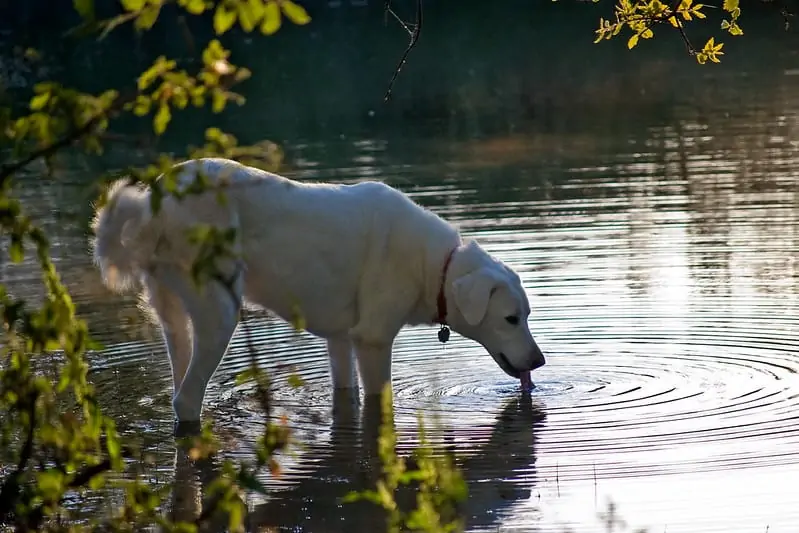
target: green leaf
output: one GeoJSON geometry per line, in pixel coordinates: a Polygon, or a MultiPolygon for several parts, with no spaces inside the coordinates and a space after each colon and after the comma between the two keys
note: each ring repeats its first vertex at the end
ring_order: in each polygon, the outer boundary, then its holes
{"type": "Polygon", "coordinates": [[[93,490],[97,490],[103,487],[105,483],[105,475],[98,475],[91,478],[89,482],[89,488],[93,490]]]}
{"type": "Polygon", "coordinates": [[[43,348],[44,351],[50,352],[60,350],[62,346],[58,339],[48,339],[43,348]]]}
{"type": "Polygon", "coordinates": [[[231,28],[235,22],[237,15],[235,11],[231,11],[226,8],[223,3],[217,7],[214,17],[214,29],[217,35],[223,34],[231,28]]]}
{"type": "Polygon", "coordinates": [[[197,15],[201,14],[205,11],[206,7],[205,0],[188,0],[183,3],[185,8],[190,14],[197,15]]]}
{"type": "Polygon", "coordinates": [[[159,135],[163,134],[171,119],[171,111],[169,107],[166,103],[161,103],[157,112],[153,120],[154,129],[155,133],[159,135]]]}
{"type": "Polygon", "coordinates": [[[219,113],[223,111],[227,102],[227,99],[224,92],[220,90],[215,90],[212,94],[212,111],[215,113],[219,113]]]}
{"type": "Polygon", "coordinates": [[[305,381],[297,374],[291,374],[287,379],[288,385],[293,388],[299,388],[305,385],[305,381]]]}
{"type": "Polygon", "coordinates": [[[138,11],[144,8],[145,4],[145,0],[121,0],[122,5],[126,10],[131,12],[138,11]]]}
{"type": "Polygon", "coordinates": [[[153,27],[159,16],[161,7],[160,3],[155,4],[151,4],[146,7],[137,18],[135,22],[135,27],[140,30],[147,30],[153,27]]]}
{"type": "Polygon", "coordinates": [[[277,32],[281,26],[282,22],[281,17],[280,8],[276,1],[272,0],[267,3],[264,10],[264,14],[260,29],[263,34],[267,35],[271,35],[277,32]]]}
{"type": "Polygon", "coordinates": [[[309,23],[311,19],[306,10],[301,6],[289,0],[282,0],[279,4],[287,18],[297,25],[304,25],[309,23]]]}
{"type": "Polygon", "coordinates": [[[48,470],[39,472],[36,478],[36,487],[40,495],[46,499],[56,500],[65,492],[66,485],[63,473],[55,469],[48,470]]]}
{"type": "Polygon", "coordinates": [[[255,381],[260,374],[260,370],[254,367],[250,367],[237,375],[235,379],[235,383],[237,386],[251,381],[255,381]]]}
{"type": "Polygon", "coordinates": [[[95,20],[94,4],[94,0],[73,0],[73,5],[76,10],[84,20],[95,20]]]}
{"type": "Polygon", "coordinates": [[[724,0],[723,4],[723,8],[725,11],[732,12],[738,9],[739,9],[739,0],[724,0]]]}
{"type": "Polygon", "coordinates": [[[253,31],[263,16],[264,8],[261,0],[249,0],[246,2],[241,1],[238,5],[238,18],[242,28],[248,33],[253,31]]]}
{"type": "Polygon", "coordinates": [[[50,99],[51,94],[48,92],[44,92],[33,97],[30,102],[30,107],[31,111],[38,111],[42,110],[46,106],[50,99]]]}
{"type": "Polygon", "coordinates": [[[9,249],[9,257],[13,263],[21,263],[24,258],[24,251],[23,244],[22,240],[18,238],[12,237],[9,249]]]}

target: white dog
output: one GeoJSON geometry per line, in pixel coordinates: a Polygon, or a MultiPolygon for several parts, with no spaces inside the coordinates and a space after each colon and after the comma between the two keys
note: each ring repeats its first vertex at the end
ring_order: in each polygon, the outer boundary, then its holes
{"type": "Polygon", "coordinates": [[[483,250],[475,241],[463,242],[454,227],[393,188],[376,181],[349,185],[301,183],[228,160],[208,158],[184,162],[175,168],[180,191],[195,181],[198,171],[227,198],[222,203],[214,191],[177,198],[168,195],[155,215],[151,210],[150,190],[118,181],[109,190],[107,203],[95,213],[92,249],[106,286],[117,292],[141,283],[160,323],[170,358],[174,385],[173,408],[178,421],[199,421],[207,384],[215,372],[237,326],[242,299],[262,307],[288,321],[299,310],[310,333],[326,339],[333,387],[358,391],[358,374],[366,395],[379,394],[391,377],[391,355],[394,339],[404,325],[444,323],[462,335],[481,344],[508,375],[521,379],[546,362],[526,323],[531,309],[518,275],[483,250]],[[216,268],[230,283],[211,281],[198,290],[189,272],[199,250],[187,237],[187,231],[198,223],[236,229],[235,258],[218,258],[216,268]]]}

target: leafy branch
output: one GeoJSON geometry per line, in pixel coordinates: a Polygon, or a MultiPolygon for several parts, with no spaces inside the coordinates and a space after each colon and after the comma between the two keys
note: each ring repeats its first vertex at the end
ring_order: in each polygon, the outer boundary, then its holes
{"type": "MultiPolygon", "coordinates": [[[[135,457],[131,448],[122,444],[113,420],[103,414],[88,375],[87,350],[101,348],[89,336],[87,324],[76,316],[75,306],[53,263],[46,234],[27,216],[12,192],[12,178],[33,164],[42,160],[52,173],[54,157],[77,144],[90,153],[100,153],[111,122],[125,112],[143,117],[151,114],[155,135],[165,133],[174,109],[203,106],[210,100],[212,111],[221,112],[229,100],[241,105],[244,99],[229,89],[249,77],[249,71],[230,64],[229,53],[214,39],[205,50],[201,70],[194,75],[178,68],[177,63],[162,57],[138,78],[136,88],[123,96],[114,88],[94,96],[50,82],[35,85],[26,113],[13,119],[10,108],[0,109],[3,119],[0,137],[13,143],[13,159],[0,165],[0,232],[9,241],[8,256],[14,264],[25,259],[26,245],[32,243],[45,289],[44,301],[38,308],[12,296],[0,284],[0,314],[5,332],[0,365],[0,449],[3,464],[16,465],[0,476],[0,522],[22,531],[43,530],[48,519],[60,522],[66,495],[104,487],[107,472],[123,470],[123,459],[135,457]],[[41,374],[38,361],[47,352],[57,352],[57,379],[41,374]]],[[[85,28],[105,30],[100,37],[126,21],[141,31],[153,26],[165,2],[157,0],[123,0],[124,16],[103,23],[96,20],[92,0],[74,0],[75,7],[87,23],[85,28]]],[[[141,481],[125,481],[127,500],[123,509],[103,523],[106,530],[150,521],[166,525],[156,514],[160,497],[141,481]]],[[[215,489],[220,504],[209,507],[200,521],[219,507],[229,510],[231,530],[240,526],[242,509],[233,503],[240,487],[255,487],[250,470],[230,464],[215,489]]],[[[212,128],[206,132],[206,144],[192,151],[207,154],[223,152],[253,159],[280,156],[275,149],[259,155],[259,147],[240,147],[234,137],[212,128]]],[[[236,18],[247,32],[247,19],[257,2],[253,0],[224,0],[216,8],[236,8],[236,18]]],[[[260,458],[268,458],[282,446],[284,427],[273,428],[266,438],[260,458]]],[[[299,5],[281,0],[279,13],[301,25],[311,20],[299,5]]],[[[266,33],[276,31],[274,12],[278,0],[262,3],[261,29],[266,33]]],[[[189,12],[207,7],[206,2],[178,1],[189,12]]],[[[163,168],[169,158],[163,157],[152,168],[163,168]]]]}
{"type": "MultiPolygon", "coordinates": [[[[719,9],[719,6],[697,3],[692,0],[676,0],[674,4],[668,5],[660,0],[618,0],[614,8],[614,19],[600,18],[599,27],[596,31],[595,43],[616,37],[626,28],[630,33],[626,46],[631,49],[638,45],[640,39],[651,39],[654,35],[653,27],[658,24],[668,24],[678,31],[690,55],[695,57],[698,63],[703,64],[708,62],[719,63],[724,42],[716,42],[715,37],[710,38],[700,50],[693,46],[686,30],[686,24],[695,20],[707,19],[705,9],[719,9]]],[[[741,12],[738,0],[724,0],[720,8],[730,19],[724,18],[721,23],[721,28],[734,37],[744,34],[738,22],[741,12]]]]}

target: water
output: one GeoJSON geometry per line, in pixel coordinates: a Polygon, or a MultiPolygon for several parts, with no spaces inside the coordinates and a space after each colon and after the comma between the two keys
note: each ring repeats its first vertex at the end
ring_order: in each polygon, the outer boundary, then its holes
{"type": "MultiPolygon", "coordinates": [[[[578,68],[524,89],[527,74],[508,59],[492,75],[482,71],[448,81],[425,78],[443,44],[418,53],[418,69],[402,73],[392,108],[379,107],[386,78],[361,64],[324,91],[302,82],[314,68],[341,68],[345,54],[327,56],[306,70],[281,56],[286,73],[265,75],[274,95],[293,89],[306,106],[250,94],[249,111],[232,111],[227,125],[250,142],[264,137],[260,124],[235,124],[253,110],[276,119],[266,135],[283,143],[288,156],[282,172],[297,179],[383,179],[455,223],[521,274],[532,305],[530,326],[549,363],[534,373],[535,391],[527,398],[479,347],[455,335],[445,346],[437,342],[435,327],[408,328],[396,339],[394,368],[395,420],[402,453],[416,444],[416,413],[423,413],[433,441],[454,448],[471,492],[466,510],[470,531],[606,531],[601,514],[612,500],[624,522],[656,532],[794,532],[799,526],[799,377],[799,195],[795,175],[799,159],[799,77],[795,76],[796,55],[789,47],[772,57],[776,44],[752,39],[752,52],[725,59],[728,66],[698,70],[686,66],[679,50],[660,56],[622,56],[573,42],[548,64],[554,68],[577,54],[592,54],[578,68]],[[353,96],[348,82],[366,80],[353,96]]],[[[281,456],[282,476],[261,476],[272,492],[269,498],[249,500],[253,524],[285,526],[287,531],[373,531],[378,517],[363,507],[341,506],[336,499],[374,477],[374,413],[366,408],[362,430],[352,409],[333,410],[323,343],[261,313],[249,313],[211,385],[206,412],[225,441],[225,454],[249,458],[261,419],[248,389],[233,382],[253,357],[276,377],[278,414],[286,413],[299,443],[292,455],[281,456]],[[293,371],[306,381],[298,390],[284,384],[293,371]]],[[[107,350],[92,354],[92,377],[106,406],[127,433],[145,438],[156,463],[146,474],[160,483],[176,482],[171,505],[188,513],[217,464],[191,466],[172,442],[171,379],[161,340],[136,307],[136,298],[108,295],[85,254],[90,179],[100,170],[72,157],[57,186],[32,180],[24,187],[26,202],[55,236],[54,252],[82,313],[107,350]]],[[[37,293],[31,270],[3,265],[2,274],[19,295],[37,293]]],[[[521,30],[510,28],[495,50],[479,50],[475,64],[504,54],[521,30]]],[[[101,165],[104,170],[148,156],[114,148],[101,165]]],[[[369,58],[372,65],[396,54],[398,43],[387,37],[369,58]]],[[[182,144],[200,119],[186,119],[170,142],[182,144]]],[[[524,57],[526,67],[549,63],[545,57],[524,57]]]]}

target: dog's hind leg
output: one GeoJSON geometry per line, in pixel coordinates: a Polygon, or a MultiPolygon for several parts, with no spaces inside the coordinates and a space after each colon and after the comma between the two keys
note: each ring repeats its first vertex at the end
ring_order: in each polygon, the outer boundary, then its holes
{"type": "Polygon", "coordinates": [[[165,282],[179,294],[191,319],[193,328],[193,354],[180,388],[173,400],[173,408],[178,421],[196,422],[200,420],[203,401],[208,383],[218,367],[238,324],[242,298],[243,282],[241,272],[232,277],[230,283],[223,284],[218,281],[211,281],[205,284],[199,289],[195,287],[189,273],[174,267],[165,266],[161,269],[165,282]]]}
{"type": "Polygon", "coordinates": [[[149,275],[145,280],[148,302],[155,313],[161,328],[170,361],[173,383],[173,400],[179,389],[192,356],[192,339],[189,318],[178,295],[168,289],[168,287],[159,283],[149,275]]]}

